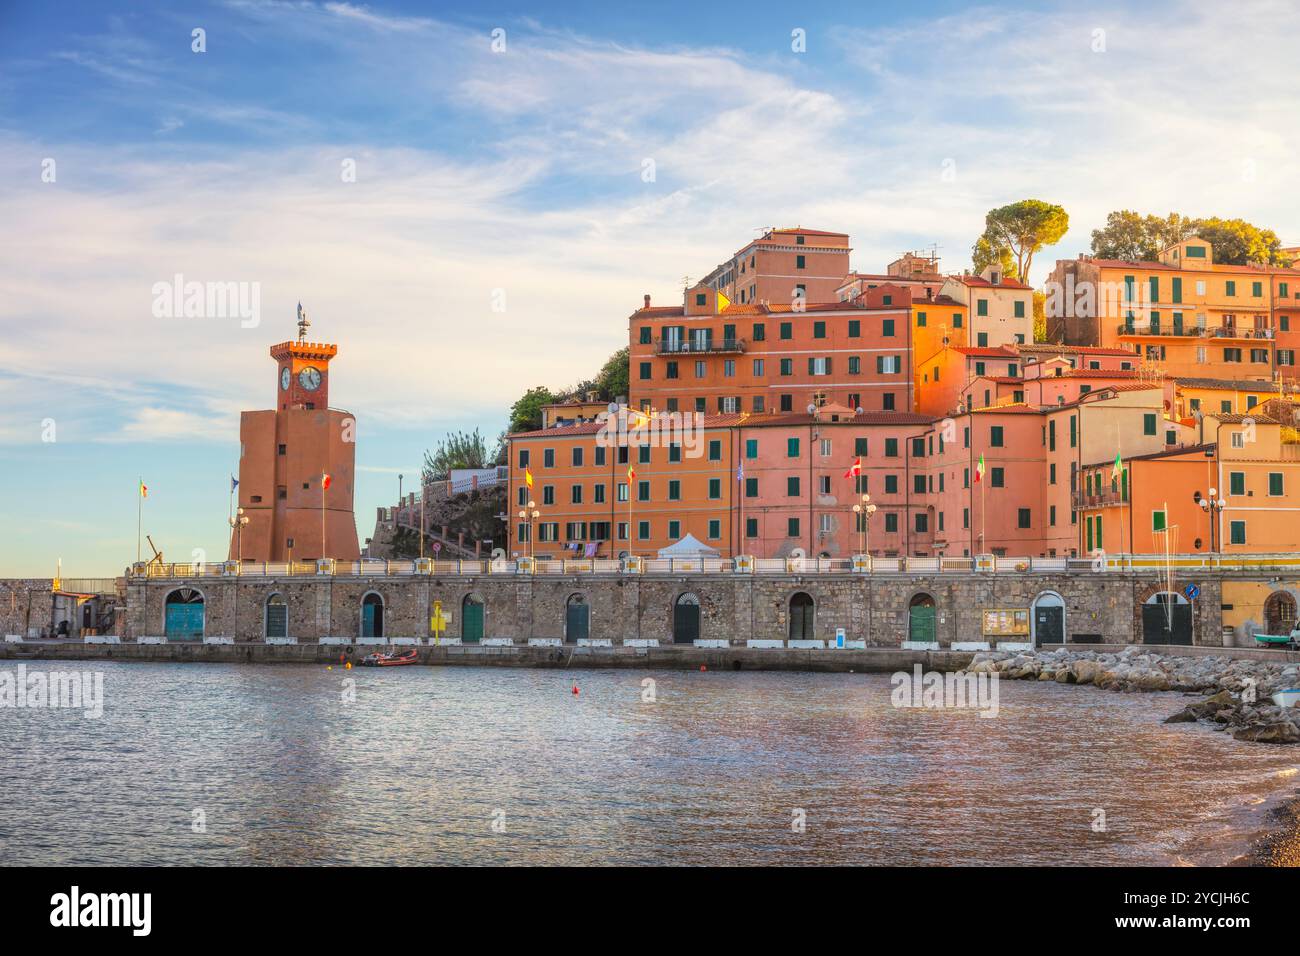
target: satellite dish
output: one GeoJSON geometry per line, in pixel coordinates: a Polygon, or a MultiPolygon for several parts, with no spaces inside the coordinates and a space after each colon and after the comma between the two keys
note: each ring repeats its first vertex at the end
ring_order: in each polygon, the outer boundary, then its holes
{"type": "Polygon", "coordinates": [[[810,403],[807,407],[807,414],[811,415],[815,414],[817,410],[817,407],[815,403],[810,403]]]}
{"type": "Polygon", "coordinates": [[[803,558],[807,556],[802,548],[794,548],[790,553],[789,557],[794,558],[803,558]]]}
{"type": "Polygon", "coordinates": [[[855,410],[855,414],[856,414],[860,415],[864,413],[864,409],[860,406],[858,406],[855,410]]]}

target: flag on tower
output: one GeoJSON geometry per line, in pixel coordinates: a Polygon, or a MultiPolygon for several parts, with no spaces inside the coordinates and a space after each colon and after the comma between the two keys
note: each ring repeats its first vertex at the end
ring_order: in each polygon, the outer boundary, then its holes
{"type": "Polygon", "coordinates": [[[862,472],[862,464],[860,456],[856,458],[851,466],[844,476],[845,478],[856,477],[860,476],[862,472]]]}
{"type": "Polygon", "coordinates": [[[975,472],[975,483],[979,483],[985,473],[985,467],[984,456],[981,454],[976,465],[975,472]]]}

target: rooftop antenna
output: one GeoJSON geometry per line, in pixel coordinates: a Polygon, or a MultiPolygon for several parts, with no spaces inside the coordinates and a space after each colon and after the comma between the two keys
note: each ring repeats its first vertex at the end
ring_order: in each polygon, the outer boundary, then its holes
{"type": "Polygon", "coordinates": [[[297,307],[298,337],[300,342],[305,342],[306,338],[306,331],[311,325],[303,308],[300,301],[297,307]]]}
{"type": "Polygon", "coordinates": [[[692,278],[688,275],[682,277],[683,287],[685,289],[690,289],[693,285],[692,278]]]}

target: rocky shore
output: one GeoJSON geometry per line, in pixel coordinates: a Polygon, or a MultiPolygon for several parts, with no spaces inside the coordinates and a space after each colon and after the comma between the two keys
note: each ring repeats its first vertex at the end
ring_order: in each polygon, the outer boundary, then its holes
{"type": "Polygon", "coordinates": [[[1240,740],[1277,744],[1300,744],[1300,708],[1280,709],[1270,698],[1278,690],[1300,686],[1300,665],[1214,656],[1165,656],[1134,646],[1117,653],[1065,650],[1042,652],[977,652],[967,672],[997,673],[1000,679],[1032,680],[1091,685],[1112,691],[1179,691],[1189,694],[1207,695],[1167,718],[1168,723],[1204,721],[1240,740]]]}

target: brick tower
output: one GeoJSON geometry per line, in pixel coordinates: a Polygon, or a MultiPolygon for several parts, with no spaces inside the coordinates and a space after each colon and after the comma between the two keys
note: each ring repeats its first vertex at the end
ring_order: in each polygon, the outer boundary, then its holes
{"type": "Polygon", "coordinates": [[[299,304],[299,338],[271,346],[270,354],[277,364],[277,400],[275,409],[241,412],[241,454],[239,472],[239,504],[247,523],[231,531],[229,559],[257,562],[315,559],[321,557],[358,560],[359,550],[354,514],[355,421],[351,414],[328,406],[329,364],[339,350],[336,344],[306,342],[307,318],[299,304]]]}

